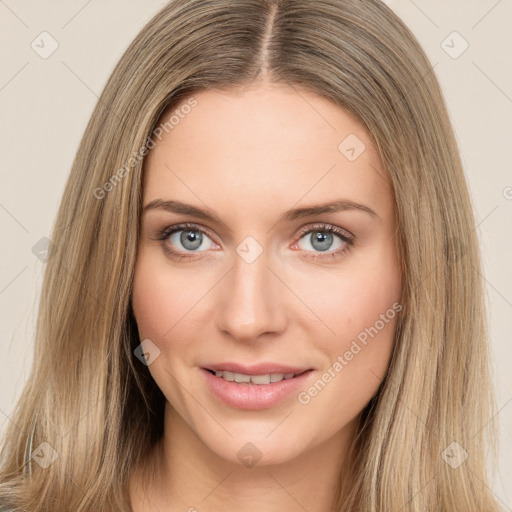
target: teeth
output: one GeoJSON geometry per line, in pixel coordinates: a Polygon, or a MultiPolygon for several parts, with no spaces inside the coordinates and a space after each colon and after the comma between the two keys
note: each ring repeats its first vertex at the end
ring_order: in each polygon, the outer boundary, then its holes
{"type": "Polygon", "coordinates": [[[234,373],[227,371],[222,373],[224,374],[220,376],[222,376],[226,380],[230,381],[234,381],[235,380],[234,373]]]}
{"type": "Polygon", "coordinates": [[[282,379],[278,379],[279,375],[280,374],[267,374],[265,375],[251,376],[250,381],[254,384],[258,384],[262,385],[264,384],[268,384],[271,382],[277,382],[282,379]],[[274,375],[275,380],[271,380],[274,375]]]}
{"type": "Polygon", "coordinates": [[[234,381],[238,383],[249,383],[262,385],[280,381],[293,378],[295,374],[291,373],[284,374],[280,373],[276,373],[261,375],[256,375],[252,376],[243,374],[226,371],[215,371],[215,376],[223,378],[228,381],[234,381]]]}
{"type": "Polygon", "coordinates": [[[235,380],[235,382],[240,383],[246,382],[247,383],[251,381],[251,377],[250,376],[237,373],[234,374],[235,380]]]}

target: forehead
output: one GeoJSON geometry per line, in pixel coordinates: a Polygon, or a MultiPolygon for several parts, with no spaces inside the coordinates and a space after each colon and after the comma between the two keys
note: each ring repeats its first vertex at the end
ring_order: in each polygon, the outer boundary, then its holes
{"type": "Polygon", "coordinates": [[[292,206],[303,198],[303,202],[316,202],[345,197],[352,199],[378,202],[391,194],[388,181],[372,138],[364,126],[348,111],[313,93],[282,85],[263,85],[242,91],[210,90],[193,94],[194,101],[184,100],[167,111],[160,120],[160,127],[172,117],[172,121],[158,138],[152,137],[156,145],[148,154],[144,168],[144,202],[157,198],[203,199],[220,204],[227,201],[234,206],[242,207],[269,205],[292,206]]]}

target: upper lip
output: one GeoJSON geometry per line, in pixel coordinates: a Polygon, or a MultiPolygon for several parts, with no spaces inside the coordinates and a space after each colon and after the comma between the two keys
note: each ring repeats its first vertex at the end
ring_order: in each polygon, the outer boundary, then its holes
{"type": "Polygon", "coordinates": [[[215,371],[229,371],[234,373],[238,373],[246,375],[262,375],[275,373],[288,374],[299,374],[311,369],[313,368],[302,366],[292,366],[271,362],[264,362],[253,364],[242,364],[234,362],[223,362],[225,363],[212,364],[204,366],[205,369],[215,371]]]}

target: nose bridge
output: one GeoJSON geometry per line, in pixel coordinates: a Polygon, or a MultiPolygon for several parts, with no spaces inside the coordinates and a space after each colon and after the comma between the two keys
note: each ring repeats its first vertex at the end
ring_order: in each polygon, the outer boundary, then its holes
{"type": "Polygon", "coordinates": [[[285,315],[278,281],[268,267],[271,256],[264,251],[253,260],[255,247],[251,247],[249,241],[249,246],[242,243],[237,249],[232,270],[225,282],[223,308],[218,314],[219,328],[230,333],[236,339],[247,341],[255,340],[261,333],[282,331],[284,327],[285,315]],[[249,247],[249,251],[243,251],[249,247]],[[252,256],[248,256],[252,250],[252,256]]]}

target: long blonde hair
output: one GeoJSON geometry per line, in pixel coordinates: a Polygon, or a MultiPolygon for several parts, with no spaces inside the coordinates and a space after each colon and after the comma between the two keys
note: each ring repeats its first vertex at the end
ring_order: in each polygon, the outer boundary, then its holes
{"type": "Polygon", "coordinates": [[[472,209],[458,151],[440,88],[428,59],[410,31],[386,5],[378,0],[173,0],[142,29],[114,69],[95,108],[78,149],[55,222],[40,300],[32,371],[9,424],[1,450],[0,497],[18,507],[35,512],[129,510],[127,483],[130,472],[162,436],[164,397],[144,365],[133,355],[139,341],[130,301],[139,230],[143,160],[151,136],[163,112],[202,89],[242,89],[262,78],[316,93],[356,115],[370,131],[393,184],[404,279],[401,316],[389,370],[378,392],[365,409],[349,463],[354,480],[350,490],[340,480],[333,511],[402,512],[488,512],[500,510],[487,486],[484,448],[495,448],[494,406],[488,366],[488,347],[479,256],[472,209]],[[46,469],[29,457],[44,442],[47,456],[58,456],[46,469]]]}

